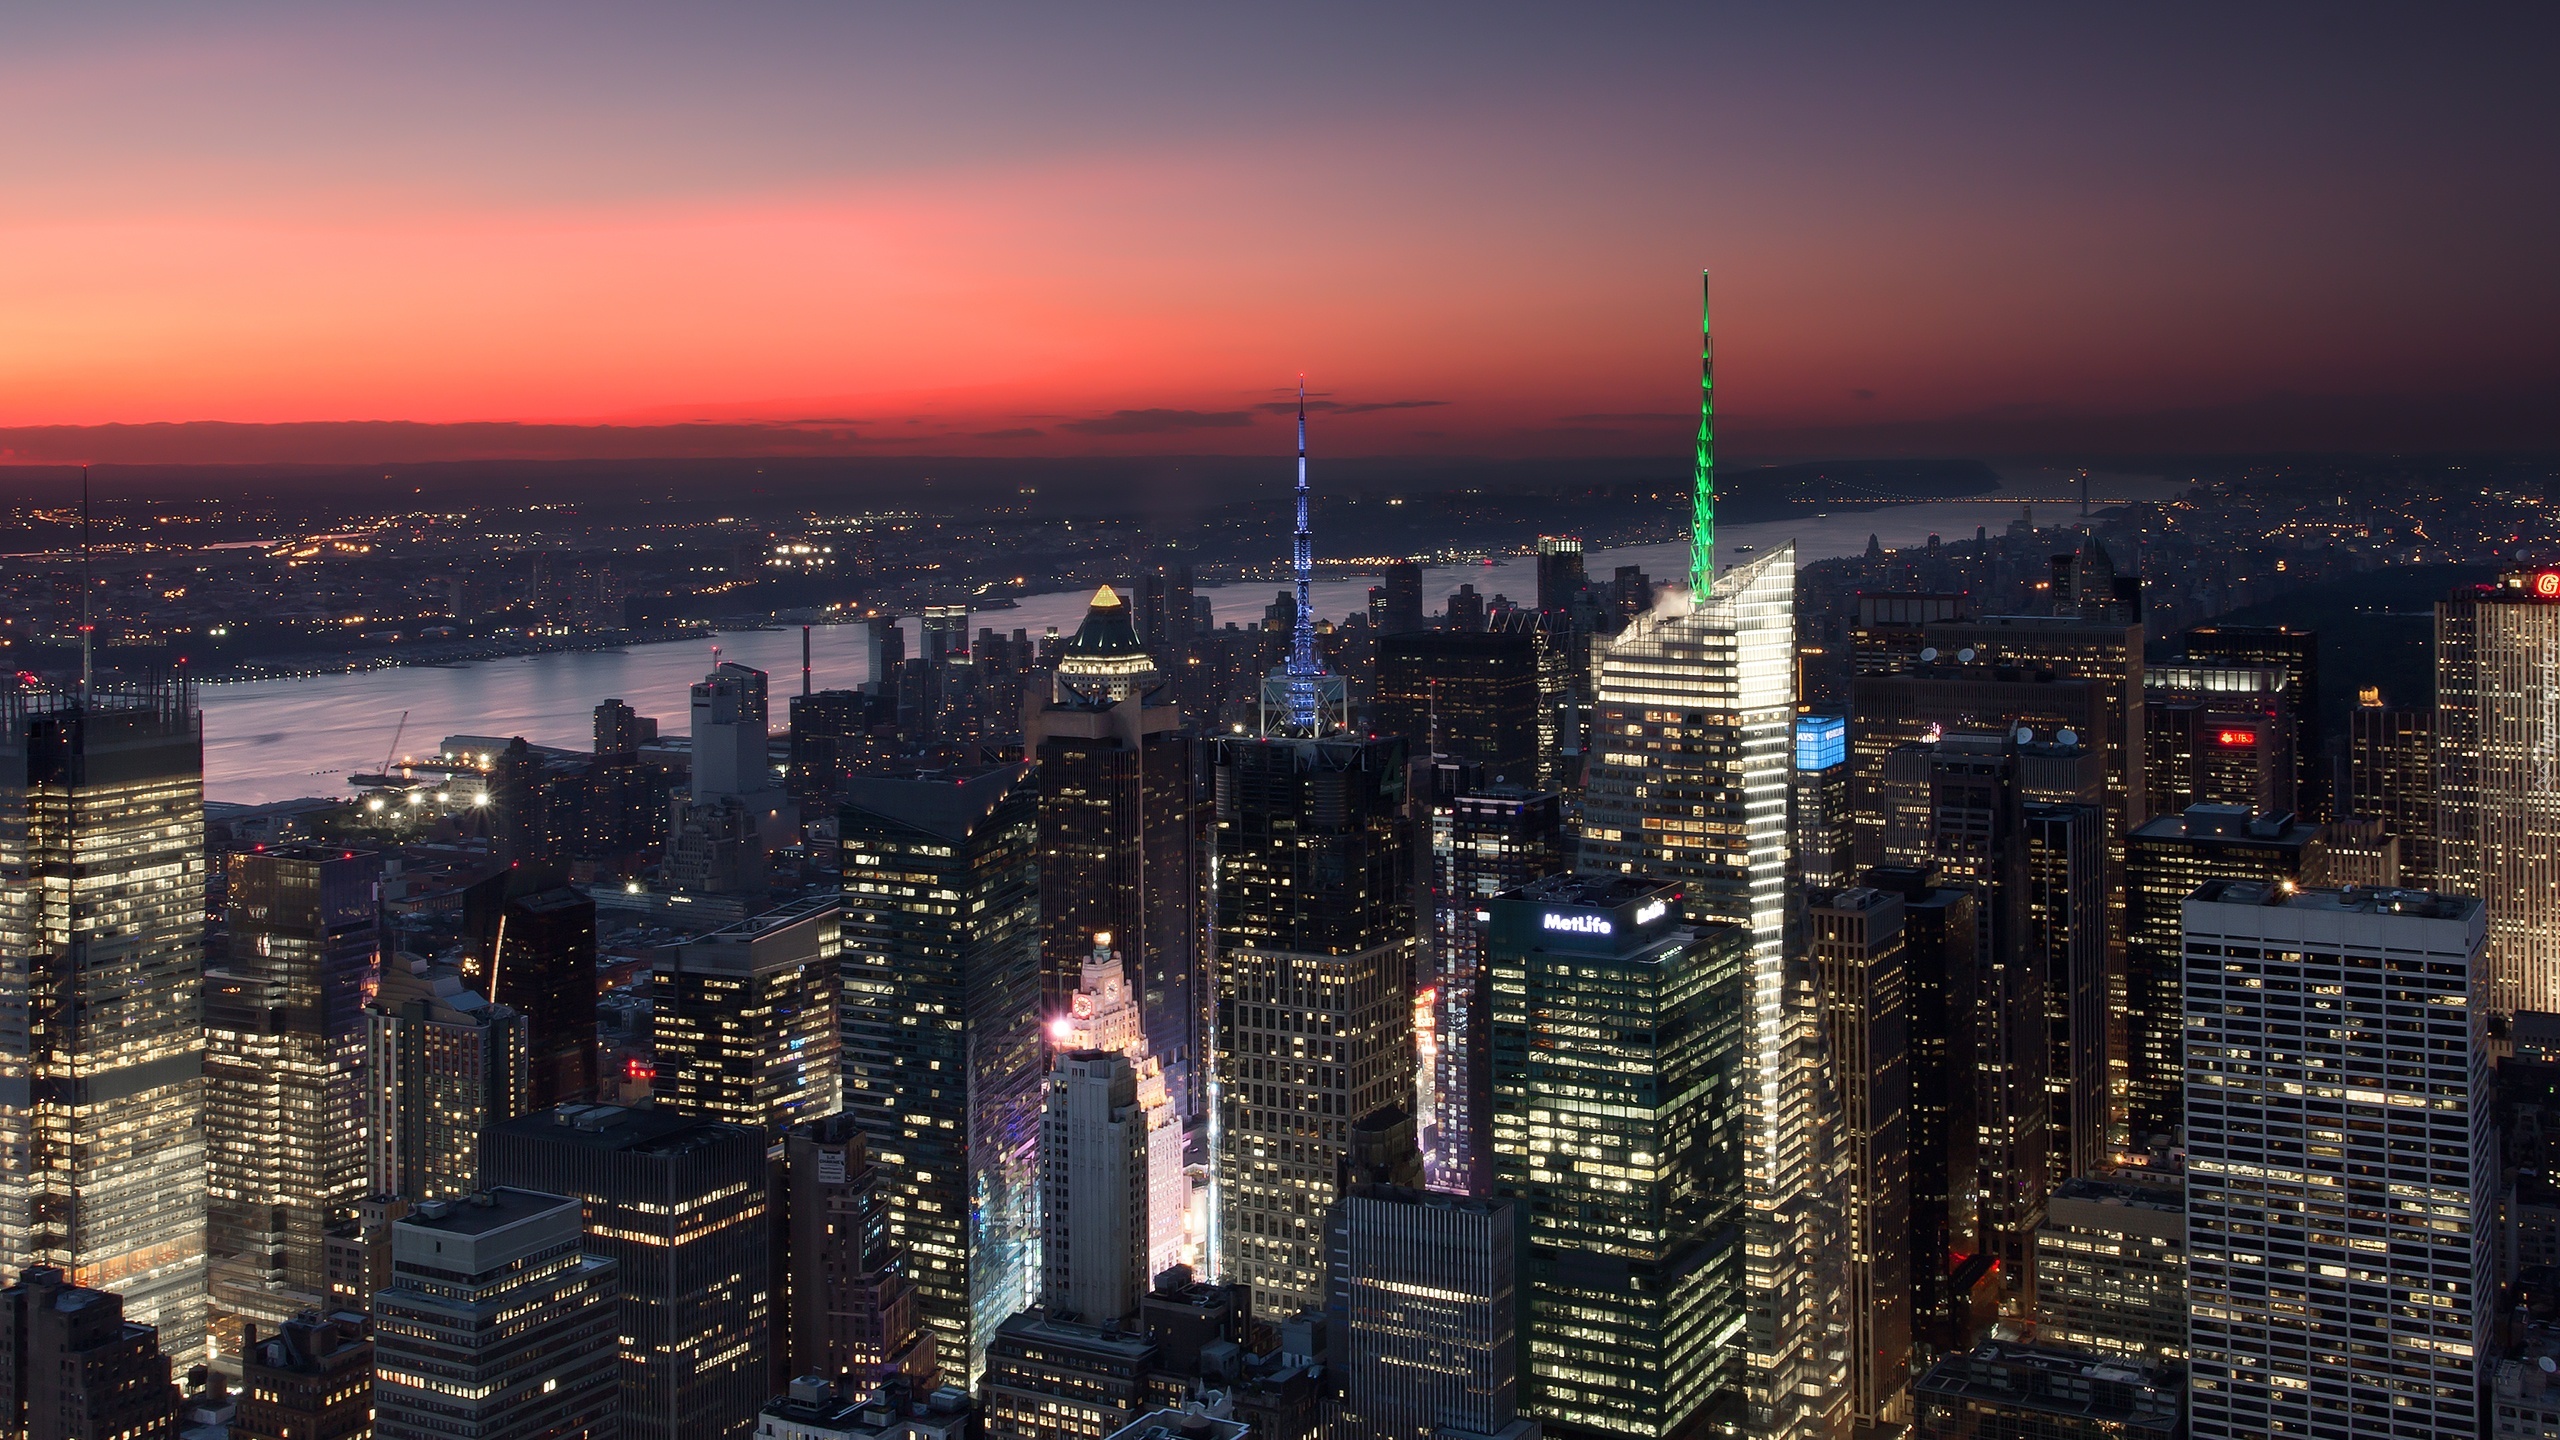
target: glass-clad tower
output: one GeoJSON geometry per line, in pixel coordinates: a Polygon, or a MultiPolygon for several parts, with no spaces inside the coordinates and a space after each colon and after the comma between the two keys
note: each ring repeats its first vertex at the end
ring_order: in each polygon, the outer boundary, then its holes
{"type": "Polygon", "coordinates": [[[77,1284],[122,1294],[127,1319],[159,1327],[162,1349],[181,1369],[204,1358],[206,1189],[201,998],[206,872],[203,850],[201,720],[190,689],[182,683],[89,686],[82,692],[0,689],[0,1270],[57,1265],[77,1284]]]}
{"type": "Polygon", "coordinates": [[[1809,970],[1789,964],[1785,944],[1795,693],[1794,546],[1787,543],[1719,575],[1713,572],[1712,350],[1705,346],[1690,590],[1668,590],[1653,610],[1632,620],[1598,660],[1579,869],[1590,875],[1622,875],[1678,884],[1690,919],[1742,925],[1749,933],[1747,1045],[1751,1084],[1742,1175],[1747,1233],[1740,1312],[1747,1425],[1755,1436],[1791,1437],[1829,1422],[1843,1402],[1843,1364],[1828,1336],[1838,1305],[1818,1263],[1826,1224],[1815,1100],[1820,1048],[1809,970]]]}
{"type": "Polygon", "coordinates": [[[1494,1084],[1493,1148],[1496,1193],[1518,1203],[1527,1219],[1528,1405],[1553,1436],[1686,1437],[1708,1433],[1719,1393],[1733,1384],[1733,1296],[1741,1246],[1738,1180],[1748,931],[1730,924],[1685,925],[1676,887],[1623,878],[1553,876],[1488,902],[1494,1084]]]}

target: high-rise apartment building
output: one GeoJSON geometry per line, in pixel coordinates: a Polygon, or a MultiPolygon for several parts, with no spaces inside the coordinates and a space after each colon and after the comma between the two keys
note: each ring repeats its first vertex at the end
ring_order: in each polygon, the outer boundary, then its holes
{"type": "Polygon", "coordinates": [[[216,1349],[236,1357],[244,1322],[275,1332],[302,1311],[326,1304],[326,1231],[351,1218],[368,1188],[365,1118],[366,999],[376,985],[381,951],[375,894],[378,859],[370,852],[296,845],[235,854],[230,858],[226,943],[204,979],[209,1278],[216,1349]]]}
{"type": "Polygon", "coordinates": [[[17,1102],[0,1106],[0,1273],[53,1265],[83,1283],[119,1293],[132,1321],[157,1327],[162,1352],[181,1365],[205,1358],[205,1172],[202,991],[207,868],[203,849],[201,721],[190,689],[182,683],[95,687],[79,693],[26,689],[10,683],[0,695],[0,968],[0,1065],[22,1089],[17,1102]]]}
{"type": "Polygon", "coordinates": [[[378,988],[365,1010],[365,1106],[368,1194],[419,1201],[457,1198],[481,1189],[480,1136],[492,1126],[526,1112],[530,1102],[529,1036],[525,1018],[510,1006],[494,1005],[468,986],[459,968],[448,964],[395,956],[381,967],[378,988]]]}
{"type": "Polygon", "coordinates": [[[2347,743],[2348,811],[2355,816],[2380,820],[2385,834],[2397,840],[2402,882],[2420,887],[2438,883],[2441,867],[2436,831],[2436,712],[2384,708],[2376,695],[2372,704],[2361,704],[2350,713],[2347,743]]]}
{"type": "Polygon", "coordinates": [[[1469,1197],[1386,1185],[1356,1187],[1342,1202],[1342,1265],[1346,1279],[1342,1342],[1346,1426],[1381,1440],[1434,1440],[1455,1433],[1492,1440],[1512,1440],[1535,1431],[1535,1421],[1521,1419],[1525,1300],[1518,1205],[1510,1200],[1469,1197]]]}
{"type": "Polygon", "coordinates": [[[2312,821],[2324,823],[2335,816],[2328,730],[2323,716],[2317,633],[2284,626],[2237,626],[2214,624],[2191,629],[2180,640],[2190,661],[2237,667],[2271,667],[2281,669],[2284,679],[2282,700],[2292,733],[2291,748],[2296,774],[2291,807],[2312,821]]]}
{"type": "Polygon", "coordinates": [[[1562,796],[1485,783],[1479,766],[1442,760],[1431,767],[1430,850],[1425,994],[1417,999],[1420,1139],[1426,1177],[1435,1189],[1478,1195],[1491,1193],[1490,973],[1483,964],[1487,903],[1494,897],[1565,870],[1562,796]]]}
{"type": "Polygon", "coordinates": [[[486,1137],[486,1177],[492,1185],[574,1197],[585,1207],[586,1251],[613,1260],[619,1280],[621,1353],[620,1435],[626,1440],[685,1440],[749,1434],[768,1391],[773,1278],[766,1136],[750,1129],[666,1111],[590,1105],[541,1112],[501,1124],[486,1137]]]}
{"type": "Polygon", "coordinates": [[[1468,631],[1438,630],[1391,635],[1379,641],[1375,707],[1380,733],[1403,736],[1415,750],[1480,764],[1488,778],[1526,785],[1536,783],[1541,775],[1539,649],[1533,628],[1468,631]]]}
{"type": "Polygon", "coordinates": [[[2050,1343],[2155,1362],[2179,1362],[2186,1354],[2187,1302],[2185,1194],[2181,1177],[2128,1170],[2105,1176],[2082,1176],[2062,1181],[2048,1201],[2046,1225],[2037,1234],[2038,1261],[2036,1307],[2039,1337],[2050,1343]]]}
{"type": "Polygon", "coordinates": [[[1816,1252],[1822,1219],[1815,1149],[1818,1020],[1784,950],[1794,698],[1794,550],[1788,544],[1715,577],[1712,594],[1674,592],[1618,634],[1599,661],[1579,865],[1585,874],[1630,876],[1679,887],[1681,910],[1694,920],[1741,925],[1750,937],[1744,1150],[1744,1389],[1750,1429],[1767,1437],[1800,1435],[1843,1396],[1823,1335],[1835,1308],[1812,1269],[1787,1258],[1816,1252]]]}
{"type": "Polygon", "coordinates": [[[737,1124],[776,1139],[797,1122],[837,1112],[841,1093],[837,999],[840,982],[839,898],[826,896],[799,901],[658,950],[652,988],[654,1052],[653,1100],[658,1109],[737,1124]]]}
{"type": "Polygon", "coordinates": [[[375,1433],[379,1440],[449,1440],[458,1433],[494,1440],[616,1440],[633,1432],[618,1425],[622,1390],[616,1340],[622,1321],[616,1262],[592,1252],[575,1197],[501,1188],[452,1202],[433,1201],[391,1226],[393,1284],[373,1296],[375,1433]]]}
{"type": "Polygon", "coordinates": [[[1059,1055],[1048,1076],[1042,1140],[1043,1308],[1049,1318],[1111,1324],[1135,1313],[1148,1285],[1147,1119],[1139,1104],[1136,1078],[1126,1056],[1115,1051],[1080,1049],[1059,1055]]]}
{"type": "Polygon", "coordinates": [[[1850,797],[1846,722],[1837,716],[1803,716],[1796,719],[1791,821],[1794,882],[1812,888],[1839,888],[1850,884],[1855,872],[1855,834],[1850,797]]]}
{"type": "Polygon", "coordinates": [[[922,1313],[946,1373],[965,1384],[976,1373],[998,1326],[1030,1302],[1028,1283],[1038,1272],[1037,1180],[1043,1046],[1039,1023],[1041,877],[1036,793],[1020,765],[944,777],[864,778],[851,787],[840,820],[844,1106],[868,1136],[871,1157],[891,1176],[892,1237],[906,1252],[922,1313]]]}
{"type": "MultiPolygon", "coordinates": [[[[1527,1215],[1528,1407],[1554,1435],[1684,1437],[1703,1434],[1720,1393],[1741,1383],[1746,1306],[1761,1299],[1743,1292],[1747,1168],[1751,1162],[1751,930],[1726,922],[1686,923],[1677,886],[1625,877],[1556,876],[1491,902],[1496,1189],[1527,1215]]],[[[1793,1273],[1808,1257],[1794,1251],[1782,1263],[1793,1273]]]]}
{"type": "Polygon", "coordinates": [[[2560,569],[2507,573],[2495,584],[2468,588],[2436,605],[2436,785],[2439,887],[2482,898],[2488,918],[2488,986],[2483,1004],[2498,1011],[2560,1011],[2560,702],[2560,569]]]}
{"type": "Polygon", "coordinates": [[[859,1389],[898,1376],[929,1384],[937,1368],[932,1336],[923,1327],[903,1253],[892,1235],[891,1177],[869,1157],[867,1137],[851,1115],[839,1113],[796,1124],[787,1139],[789,1370],[796,1376],[815,1376],[859,1389]]]}
{"type": "Polygon", "coordinates": [[[2191,1434],[2201,1440],[2298,1433],[2464,1440],[2481,1434],[2493,1305],[2493,1207],[2497,1165],[2489,1105],[2487,911],[2481,900],[2425,892],[2293,889],[2263,882],[2211,881],[2183,901],[2186,1030],[2184,1096],[2191,1434]]]}
{"type": "Polygon", "coordinates": [[[1814,895],[1806,916],[1807,940],[1817,978],[1839,1123],[1838,1159],[1843,1180],[1850,1416],[1862,1434],[1907,1425],[1912,1337],[1910,1223],[1910,1033],[1902,897],[1888,891],[1859,887],[1814,895]]]}
{"type": "Polygon", "coordinates": [[[1039,1010],[1044,1022],[1066,1013],[1096,933],[1111,934],[1143,1010],[1148,1051],[1161,1062],[1186,1129],[1206,1114],[1205,1047],[1211,991],[1203,971],[1201,902],[1206,888],[1196,738],[1169,697],[1161,692],[1121,694],[1104,685],[1086,692],[1072,687],[1066,660],[1082,653],[1095,665],[1126,660],[1090,618],[1063,658],[1054,693],[1043,703],[1025,703],[1023,721],[1025,756],[1035,762],[1041,902],[1039,1010]]]}
{"type": "Polygon", "coordinates": [[[1220,1278],[1250,1287],[1255,1312],[1282,1316],[1324,1303],[1323,1227],[1338,1195],[1338,1172],[1356,1118],[1407,1102],[1414,1092],[1415,844],[1407,797],[1407,747],[1403,739],[1286,732],[1223,738],[1215,745],[1215,940],[1218,958],[1216,1225],[1220,1278]]]}
{"type": "Polygon", "coordinates": [[[2181,988],[2183,965],[2179,928],[2184,900],[2208,880],[2253,881],[2309,888],[2326,883],[2319,829],[2287,815],[2257,815],[2236,806],[2195,806],[2180,815],[2156,818],[2130,836],[2125,910],[2131,939],[2126,1011],[2129,1143],[2141,1149],[2161,1136],[2174,1136],[2179,1117],[2186,1007],[2181,988]]]}
{"type": "Polygon", "coordinates": [[[152,1327],[126,1319],[119,1295],[71,1284],[58,1267],[27,1266],[0,1295],[0,1433],[25,1440],[100,1440],[104,1437],[161,1440],[177,1434],[181,1396],[171,1381],[171,1365],[152,1327]]]}

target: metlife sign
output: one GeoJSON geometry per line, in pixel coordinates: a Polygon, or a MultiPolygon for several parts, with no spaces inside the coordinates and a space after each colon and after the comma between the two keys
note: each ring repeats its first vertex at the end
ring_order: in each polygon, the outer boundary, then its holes
{"type": "Polygon", "coordinates": [[[1614,933],[1614,923],[1605,916],[1585,913],[1576,914],[1548,911],[1541,914],[1541,926],[1544,931],[1584,936],[1606,937],[1614,933]]]}

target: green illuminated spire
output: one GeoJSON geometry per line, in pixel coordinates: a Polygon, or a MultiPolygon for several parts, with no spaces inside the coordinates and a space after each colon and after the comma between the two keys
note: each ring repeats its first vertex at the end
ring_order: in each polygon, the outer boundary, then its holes
{"type": "Polygon", "coordinates": [[[1701,409],[1697,440],[1690,576],[1693,596],[1701,602],[1711,594],[1714,565],[1714,421],[1712,336],[1707,305],[1707,275],[1702,270],[1702,322],[1701,409]]]}

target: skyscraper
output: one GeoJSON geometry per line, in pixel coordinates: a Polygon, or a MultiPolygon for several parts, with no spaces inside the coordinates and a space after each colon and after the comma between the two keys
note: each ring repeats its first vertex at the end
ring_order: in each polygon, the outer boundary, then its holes
{"type": "Polygon", "coordinates": [[[2492,1211],[2496,1164],[2490,1117],[2485,906],[2477,899],[2420,892],[2296,890],[2262,882],[2213,881],[2182,902],[2187,1025],[2183,1093],[2187,1143],[2188,1331],[2193,1436],[2205,1440],[2287,1433],[2383,1434],[2437,1440],[2478,1436],[2493,1308],[2492,1211]]]}
{"type": "Polygon", "coordinates": [[[2078,1177],[2062,1182],[2049,1200],[2046,1226],[2038,1232],[2037,1301],[2038,1334],[2050,1343],[2153,1360],[2179,1361],[2187,1354],[2185,1190],[2181,1175],[2128,1170],[2109,1177],[2078,1177]]]}
{"type": "Polygon", "coordinates": [[[1818,1176],[1813,1161],[1817,1032],[1809,991],[1785,955],[1788,811],[1794,691],[1794,547],[1785,544],[1721,575],[1715,573],[1712,333],[1702,326],[1701,402],[1688,591],[1671,591],[1616,636],[1598,663],[1579,866],[1586,874],[1631,876],[1680,885],[1682,910],[1694,919],[1742,925],[1750,934],[1744,1179],[1746,1224],[1744,1388],[1750,1431],[1765,1437],[1794,1437],[1839,1403],[1839,1376],[1827,1368],[1823,1332],[1834,1305],[1809,1268],[1784,1259],[1816,1250],[1818,1176]]]}
{"type": "Polygon", "coordinates": [[[1565,869],[1562,796],[1482,782],[1480,766],[1440,761],[1431,771],[1430,862],[1425,990],[1428,1003],[1416,1006],[1427,1025],[1417,1030],[1421,1079],[1417,1105],[1425,1172],[1434,1189],[1488,1195],[1492,1183],[1490,1009],[1490,974],[1483,962],[1489,900],[1565,869]]]}
{"type": "MultiPolygon", "coordinates": [[[[1143,1133],[1140,1289],[1147,1278],[1181,1261],[1185,1249],[1189,1188],[1184,1165],[1185,1137],[1173,1107],[1162,1062],[1151,1053],[1144,1030],[1142,1006],[1126,980],[1124,968],[1107,934],[1097,934],[1067,1011],[1051,1021],[1048,1036],[1053,1057],[1090,1051],[1120,1055],[1129,1062],[1136,1110],[1143,1133]]],[[[1058,1081],[1053,1069],[1045,1111],[1054,1111],[1058,1100],[1058,1081]]],[[[1044,1184],[1053,1167],[1053,1159],[1043,1154],[1044,1184]]],[[[1044,1121],[1044,1137],[1052,1133],[1054,1117],[1044,1121]]],[[[1098,1317],[1116,1321],[1124,1311],[1098,1317]]]]}
{"type": "Polygon", "coordinates": [[[366,1127],[368,1194],[401,1196],[412,1201],[457,1198],[482,1189],[479,1136],[493,1126],[528,1111],[531,1088],[527,1023],[512,1007],[492,1004],[468,988],[457,966],[399,957],[382,967],[379,988],[366,1009],[366,1127]]]}
{"type": "Polygon", "coordinates": [[[892,1234],[891,1177],[870,1159],[865,1135],[850,1115],[839,1113],[796,1124],[787,1140],[790,1372],[861,1388],[900,1374],[929,1384],[937,1368],[932,1336],[922,1325],[905,1255],[892,1234]]]}
{"type": "Polygon", "coordinates": [[[1808,942],[1819,977],[1823,1021],[1840,1113],[1846,1204],[1849,1416],[1860,1432],[1907,1424],[1911,1345],[1909,1087],[1910,1034],[1901,896],[1861,886],[1816,897],[1807,913],[1808,942]]]}
{"type": "Polygon", "coordinates": [[[799,818],[770,762],[767,674],[734,662],[722,662],[691,688],[690,778],[671,815],[666,867],[671,881],[681,889],[718,893],[764,889],[766,854],[796,831],[799,818]]]}
{"type": "Polygon", "coordinates": [[[1793,833],[1791,850],[1797,884],[1819,888],[1837,888],[1849,884],[1855,872],[1855,838],[1850,803],[1846,722],[1836,716],[1803,716],[1796,720],[1791,820],[1793,833]]]}
{"type": "Polygon", "coordinates": [[[2459,591],[2436,606],[2437,786],[2438,883],[2447,891],[2480,896],[2488,914],[2488,986],[2483,1004],[2500,1011],[2560,1011],[2560,700],[2560,569],[2506,573],[2497,583],[2459,591]]]}
{"type": "Polygon", "coordinates": [[[1406,798],[1407,754],[1403,740],[1283,731],[1219,739],[1215,746],[1215,940],[1218,958],[1216,1225],[1220,1278],[1250,1287],[1256,1313],[1282,1316],[1322,1304],[1324,1265],[1321,1237],[1355,1118],[1408,1101],[1414,1092],[1413,1003],[1415,971],[1414,846],[1406,798]]]}
{"type": "Polygon", "coordinates": [[[1149,1287],[1147,1118],[1139,1103],[1136,1077],[1126,1056],[1113,1050],[1079,1049],[1061,1053],[1049,1073],[1043,1120],[1041,1197],[1044,1228],[1042,1306],[1048,1318],[1109,1325],[1135,1313],[1149,1287]]]}
{"type": "Polygon", "coordinates": [[[1202,968],[1200,903],[1206,888],[1198,806],[1198,747],[1180,712],[1163,692],[1118,694],[1105,684],[1081,691],[1071,681],[1066,659],[1083,654],[1087,665],[1131,659],[1112,638],[1121,629],[1089,619],[1064,658],[1054,692],[1045,702],[1023,707],[1024,754],[1035,763],[1041,879],[1040,1014],[1049,1020],[1066,1013],[1097,932],[1111,934],[1142,1008],[1147,1048],[1162,1064],[1186,1128],[1202,1118],[1206,1104],[1205,1046],[1210,989],[1202,968]]]}
{"type": "MultiPolygon", "coordinates": [[[[491,1185],[574,1197],[585,1209],[585,1251],[613,1260],[619,1281],[621,1353],[620,1435],[626,1440],[684,1440],[748,1434],[767,1395],[773,1290],[766,1137],[752,1130],[666,1111],[587,1105],[542,1112],[498,1125],[486,1138],[486,1175],[491,1185]]],[[[464,1214],[476,1201],[450,1205],[448,1214],[464,1214]]],[[[395,1258],[399,1254],[401,1225],[394,1225],[395,1258]]]]}
{"type": "Polygon", "coordinates": [[[506,1005],[525,1017],[529,1047],[529,1110],[585,1101],[595,1096],[598,1073],[595,903],[589,896],[565,884],[556,868],[519,865],[472,886],[465,896],[465,929],[475,940],[477,954],[466,961],[466,977],[475,981],[492,1003],[506,1005]]]}
{"type": "Polygon", "coordinates": [[[376,1435],[382,1440],[448,1440],[458,1432],[494,1440],[617,1440],[634,1432],[618,1425],[622,1389],[616,1342],[621,1323],[616,1262],[591,1251],[576,1198],[501,1187],[457,1202],[432,1202],[391,1226],[393,1284],[374,1295],[376,1435]]]}
{"type": "Polygon", "coordinates": [[[1505,1440],[1529,1431],[1535,1422],[1520,1420],[1524,1304],[1518,1206],[1511,1200],[1466,1197],[1385,1185],[1356,1187],[1343,1201],[1343,1266],[1347,1280],[1342,1347],[1348,1424],[1382,1440],[1431,1440],[1454,1433],[1505,1440]]]}
{"type": "Polygon", "coordinates": [[[946,1373],[965,1383],[975,1374],[998,1326],[1030,1302],[1027,1282],[1038,1273],[1037,1180],[1043,1040],[1039,1030],[1039,917],[1042,893],[1035,793],[1019,765],[948,777],[860,779],[850,790],[839,821],[843,885],[841,1018],[845,1109],[868,1135],[871,1155],[892,1176],[892,1233],[907,1253],[922,1313],[946,1373]]]}
{"type": "Polygon", "coordinates": [[[1107,584],[1092,596],[1086,618],[1073,637],[1060,647],[1054,676],[1055,698],[1062,701],[1070,697],[1106,697],[1115,701],[1133,700],[1160,686],[1163,677],[1141,639],[1126,602],[1107,584]]]}
{"type": "Polygon", "coordinates": [[[2436,834],[2437,812],[2436,714],[2432,710],[2390,710],[2378,704],[2359,705],[2350,715],[2347,755],[2350,812],[2381,821],[2385,833],[2398,840],[2402,882],[2422,886],[2440,883],[2441,862],[2436,834]]]}
{"type": "Polygon", "coordinates": [[[2125,908],[2130,936],[2127,1009],[2129,1142],[2140,1149],[2162,1135],[2173,1135],[2179,1120],[2182,1039],[2186,1025],[2179,926],[2184,899],[2209,880],[2252,881],[2309,888],[2326,883],[2318,827],[2302,824],[2289,815],[2259,816],[2234,806],[2196,806],[2181,815],[2156,818],[2130,836],[2125,908]]]}
{"type": "Polygon", "coordinates": [[[2279,668],[2284,675],[2283,702],[2292,732],[2290,748],[2296,775],[2290,806],[2312,821],[2325,822],[2333,818],[2334,786],[2331,782],[2329,733],[2324,720],[2317,633],[2284,626],[2238,626],[2211,624],[2189,630],[2180,641],[2189,660],[2229,666],[2279,668]]]}
{"type": "Polygon", "coordinates": [[[841,1092],[837,998],[840,983],[839,898],[822,895],[749,918],[657,951],[651,1010],[654,1041],[653,1101],[658,1109],[741,1125],[775,1139],[796,1123],[838,1111],[841,1092]]]}
{"type": "Polygon", "coordinates": [[[1528,628],[1486,631],[1421,630],[1387,637],[1379,643],[1376,689],[1377,724],[1381,732],[1403,736],[1416,750],[1477,763],[1488,777],[1525,785],[1538,781],[1541,766],[1538,637],[1528,628]]]}
{"type": "Polygon", "coordinates": [[[2109,1098],[2106,1069],[2109,1023],[2105,969],[2106,917],[2104,812],[2095,805],[2027,804],[2021,810],[2024,964],[2041,969],[2046,1055],[2043,1071],[2046,1098],[2048,1187],[2097,1170],[2105,1163],[2109,1098]]]}
{"type": "Polygon", "coordinates": [[[1901,896],[1909,1062],[1907,1145],[1909,1158],[1911,1315],[1915,1345],[1941,1351],[1962,1348],[1971,1342],[1951,1273],[1974,1254],[1980,1238],[1976,1184],[1979,1144],[1977,1068],[1978,906],[1972,891],[1934,885],[1931,871],[1879,866],[1865,874],[1865,884],[1901,896]]]}
{"type": "Polygon", "coordinates": [[[375,907],[376,855],[331,847],[290,846],[232,856],[225,946],[205,978],[208,1246],[216,1348],[236,1357],[243,1322],[275,1332],[302,1311],[326,1304],[326,1230],[354,1213],[368,1189],[365,1118],[366,999],[376,982],[381,947],[375,907]]]}
{"type": "MultiPolygon", "coordinates": [[[[1496,1189],[1527,1215],[1530,1391],[1526,1405],[1559,1437],[1702,1435],[1720,1391],[1737,1383],[1747,1297],[1741,1290],[1751,1065],[1749,993],[1752,935],[1746,927],[1715,921],[1692,928],[1680,913],[1677,887],[1623,877],[1556,876],[1491,902],[1496,1189]]],[[[1790,1251],[1781,1262],[1792,1273],[1806,1257],[1790,1251]]]]}
{"type": "Polygon", "coordinates": [[[205,912],[200,715],[183,683],[88,687],[77,693],[25,689],[0,687],[0,1000],[0,1060],[26,1087],[19,1102],[0,1106],[0,1271],[47,1265],[123,1297],[129,1319],[158,1328],[162,1353],[189,1365],[205,1356],[205,1167],[201,985],[205,912]]]}
{"type": "Polygon", "coordinates": [[[2296,796],[2302,780],[2295,750],[2299,717],[2290,708],[2287,673],[2281,666],[2209,664],[2192,661],[2151,667],[2145,674],[2145,770],[2149,815],[2177,813],[2197,803],[2238,804],[2262,811],[2298,811],[2296,796]]]}

